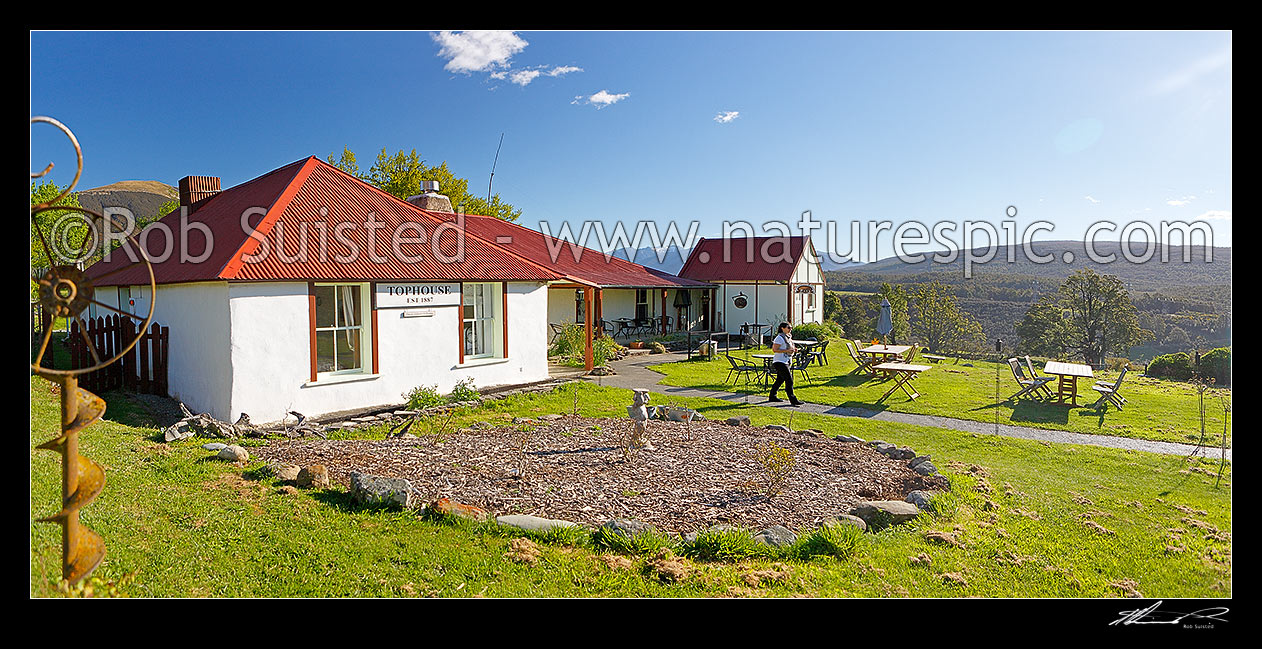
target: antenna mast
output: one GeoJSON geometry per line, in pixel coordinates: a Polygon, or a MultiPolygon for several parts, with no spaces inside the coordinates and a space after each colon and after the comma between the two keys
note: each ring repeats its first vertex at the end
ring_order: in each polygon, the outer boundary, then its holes
{"type": "Polygon", "coordinates": [[[496,166],[497,166],[498,158],[504,137],[504,133],[502,131],[501,135],[493,163],[493,165],[488,183],[488,194],[487,198],[488,208],[491,201],[491,189],[496,166]]]}

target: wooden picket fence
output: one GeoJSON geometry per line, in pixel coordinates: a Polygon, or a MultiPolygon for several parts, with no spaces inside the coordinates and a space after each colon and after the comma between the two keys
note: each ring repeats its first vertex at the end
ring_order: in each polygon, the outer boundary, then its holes
{"type": "MultiPolygon", "coordinates": [[[[117,361],[103,368],[79,376],[80,385],[90,391],[98,393],[108,390],[121,388],[139,392],[167,396],[168,389],[169,328],[155,322],[140,338],[133,347],[117,361]]],[[[116,314],[94,318],[85,318],[87,339],[91,340],[99,358],[103,360],[116,356],[124,345],[137,337],[137,324],[132,319],[116,314]]],[[[75,369],[89,367],[97,363],[88,348],[77,321],[72,321],[67,341],[70,347],[71,367],[75,369]]]]}

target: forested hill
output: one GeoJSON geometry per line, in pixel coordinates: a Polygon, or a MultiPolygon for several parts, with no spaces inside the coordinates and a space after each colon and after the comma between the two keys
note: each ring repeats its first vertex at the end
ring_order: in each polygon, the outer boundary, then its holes
{"type": "MultiPolygon", "coordinates": [[[[1002,281],[1002,277],[1021,276],[1012,280],[1029,284],[1031,279],[1043,280],[1057,285],[1075,271],[1088,267],[1098,273],[1119,276],[1131,291],[1154,291],[1176,286],[1230,285],[1231,281],[1231,247],[1188,246],[1191,262],[1184,262],[1185,247],[1172,246],[1167,250],[1155,245],[1153,256],[1141,263],[1131,262],[1124,257],[1119,242],[1101,242],[1094,244],[1096,255],[1113,256],[1112,263],[1100,263],[1090,259],[1081,241],[1048,241],[1032,243],[1031,249],[1035,256],[1053,255],[1056,260],[1049,263],[1039,263],[1028,257],[1022,245],[997,247],[995,256],[988,262],[972,264],[973,277],[984,277],[1002,281]],[[1065,253],[1072,254],[1072,262],[1065,263],[1065,253]],[[1168,260],[1163,262],[1163,251],[1168,260]],[[1014,261],[1008,262],[1010,253],[1014,261]]],[[[931,254],[919,263],[908,263],[896,257],[887,258],[847,271],[826,272],[829,288],[860,290],[846,285],[856,281],[866,283],[876,277],[886,277],[886,281],[901,282],[894,277],[927,273],[950,275],[964,280],[964,256],[962,252],[953,263],[933,263],[931,254]]],[[[1141,246],[1134,246],[1131,252],[1136,255],[1145,253],[1141,246]]],[[[952,284],[957,282],[941,276],[940,281],[952,284]]],[[[972,253],[984,257],[985,250],[972,253]]]]}

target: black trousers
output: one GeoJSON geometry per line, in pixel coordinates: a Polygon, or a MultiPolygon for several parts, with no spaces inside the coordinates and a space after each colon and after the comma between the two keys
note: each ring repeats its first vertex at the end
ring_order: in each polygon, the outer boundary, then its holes
{"type": "Polygon", "coordinates": [[[776,398],[777,391],[783,383],[785,390],[790,401],[796,401],[793,388],[794,382],[792,373],[787,364],[780,362],[776,362],[771,365],[776,373],[776,378],[770,389],[770,398],[776,398]]]}

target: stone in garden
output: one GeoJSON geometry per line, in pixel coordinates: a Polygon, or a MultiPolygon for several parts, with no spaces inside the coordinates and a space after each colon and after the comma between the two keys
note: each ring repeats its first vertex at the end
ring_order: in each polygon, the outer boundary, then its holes
{"type": "Polygon", "coordinates": [[[295,479],[297,486],[305,488],[329,488],[331,483],[327,467],[323,465],[318,464],[302,468],[295,479]]]}
{"type": "Polygon", "coordinates": [[[563,415],[557,414],[546,414],[539,417],[540,421],[553,421],[561,419],[563,415]]]}
{"type": "Polygon", "coordinates": [[[787,528],[781,525],[774,525],[760,532],[753,537],[758,542],[777,548],[786,547],[794,544],[797,540],[797,535],[787,528]]]}
{"type": "Polygon", "coordinates": [[[915,466],[914,470],[920,475],[929,476],[939,473],[936,467],[931,461],[927,461],[922,462],[915,466]]]}
{"type": "Polygon", "coordinates": [[[820,523],[820,527],[828,525],[849,525],[857,527],[861,530],[866,531],[867,525],[864,520],[856,516],[849,514],[840,514],[835,516],[826,518],[820,523]]]}
{"type": "Polygon", "coordinates": [[[877,440],[869,443],[868,445],[878,452],[883,454],[888,455],[893,451],[896,450],[896,446],[886,442],[877,440]]]}
{"type": "Polygon", "coordinates": [[[270,470],[278,481],[296,481],[301,470],[297,465],[284,463],[270,464],[270,470]]]}
{"type": "Polygon", "coordinates": [[[747,427],[751,425],[750,418],[747,416],[742,415],[740,416],[731,417],[726,420],[726,424],[730,426],[740,426],[747,427]]]}
{"type": "Polygon", "coordinates": [[[353,471],[350,475],[350,494],[353,502],[363,506],[397,506],[404,509],[411,509],[415,504],[414,491],[410,482],[406,479],[382,477],[353,471]]]}
{"type": "Polygon", "coordinates": [[[878,530],[893,524],[900,524],[914,519],[919,513],[919,509],[913,504],[903,501],[890,501],[868,501],[859,504],[848,513],[863,519],[869,529],[878,530]]]}
{"type": "Polygon", "coordinates": [[[514,514],[496,517],[497,524],[527,531],[544,532],[557,527],[574,527],[578,524],[569,521],[550,519],[529,515],[514,514]]]}
{"type": "Polygon", "coordinates": [[[412,410],[398,410],[393,412],[393,416],[403,417],[419,415],[418,411],[412,410]]]}
{"type": "Polygon", "coordinates": [[[916,457],[915,451],[908,447],[901,447],[895,449],[889,453],[890,457],[897,460],[909,460],[916,457]]]}
{"type": "Polygon", "coordinates": [[[222,443],[215,442],[213,443],[209,443],[202,445],[202,448],[209,451],[219,451],[227,447],[229,445],[222,443]]]}
{"type": "Polygon", "coordinates": [[[789,433],[792,432],[788,427],[781,425],[775,424],[763,426],[766,431],[789,433]]]}
{"type": "Polygon", "coordinates": [[[864,439],[849,435],[841,435],[834,438],[835,440],[840,442],[855,443],[865,443],[864,439]]]}
{"type": "Polygon", "coordinates": [[[615,534],[629,539],[638,534],[656,530],[652,525],[640,521],[627,519],[612,519],[603,524],[601,527],[609,530],[615,534]]]}
{"type": "Polygon", "coordinates": [[[931,495],[929,492],[921,490],[914,490],[908,494],[906,501],[915,505],[918,509],[925,510],[929,509],[930,505],[931,495]]]}
{"type": "Polygon", "coordinates": [[[922,462],[930,460],[932,456],[926,455],[914,457],[909,463],[909,468],[914,468],[922,462]]]}
{"type": "Polygon", "coordinates": [[[235,462],[244,461],[249,459],[249,454],[243,447],[236,445],[231,445],[225,447],[219,451],[217,457],[226,461],[235,462]]]}
{"type": "Polygon", "coordinates": [[[450,500],[449,498],[440,498],[429,505],[429,509],[434,512],[444,515],[457,517],[479,522],[485,522],[491,519],[490,514],[484,510],[475,506],[465,504],[450,500]]]}

